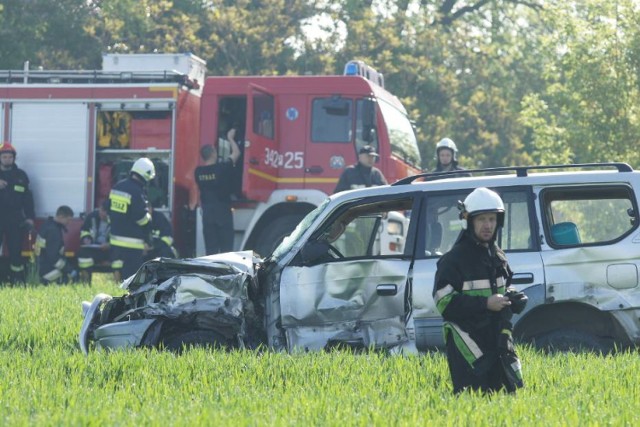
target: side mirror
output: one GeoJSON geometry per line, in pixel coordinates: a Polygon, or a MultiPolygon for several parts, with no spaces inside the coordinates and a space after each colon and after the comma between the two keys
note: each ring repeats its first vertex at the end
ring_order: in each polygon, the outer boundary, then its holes
{"type": "Polygon", "coordinates": [[[305,243],[301,250],[300,254],[303,265],[311,265],[315,262],[321,259],[328,254],[330,245],[327,241],[321,240],[313,240],[305,243]]]}

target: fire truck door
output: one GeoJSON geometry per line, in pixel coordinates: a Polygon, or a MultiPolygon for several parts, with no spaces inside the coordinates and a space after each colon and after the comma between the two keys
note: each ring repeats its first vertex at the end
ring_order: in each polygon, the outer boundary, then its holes
{"type": "Polygon", "coordinates": [[[29,173],[37,217],[45,217],[54,214],[59,204],[66,204],[76,212],[86,211],[87,188],[88,148],[87,137],[89,133],[89,111],[85,102],[14,102],[11,109],[10,130],[11,141],[16,147],[19,153],[19,166],[29,173]]]}
{"type": "Polygon", "coordinates": [[[275,118],[276,104],[276,97],[264,89],[250,84],[248,96],[245,147],[243,171],[243,192],[246,198],[265,202],[276,187],[279,176],[279,169],[283,160],[278,148],[276,137],[278,131],[275,118]]]}

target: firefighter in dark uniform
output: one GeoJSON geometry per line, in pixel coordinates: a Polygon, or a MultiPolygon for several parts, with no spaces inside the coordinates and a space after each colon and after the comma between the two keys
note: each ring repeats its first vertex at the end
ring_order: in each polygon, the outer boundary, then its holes
{"type": "Polygon", "coordinates": [[[35,245],[35,250],[38,261],[38,268],[41,284],[57,283],[62,284],[69,282],[70,274],[74,279],[77,274],[65,256],[65,250],[63,236],[67,231],[66,227],[74,215],[70,207],[63,205],[58,208],[54,217],[49,217],[41,226],[38,232],[35,245]]]}
{"type": "Polygon", "coordinates": [[[33,229],[35,213],[32,193],[29,188],[29,180],[27,174],[16,166],[15,162],[16,156],[16,149],[8,142],[0,143],[0,243],[3,238],[9,257],[9,281],[12,283],[25,282],[25,269],[21,254],[23,234],[24,230],[30,231],[33,229]]]}
{"type": "Polygon", "coordinates": [[[170,258],[177,258],[177,252],[173,245],[173,234],[171,224],[165,215],[161,212],[157,211],[150,206],[151,214],[151,223],[152,247],[145,257],[145,261],[159,257],[170,258]]]}
{"type": "Polygon", "coordinates": [[[155,168],[153,162],[147,158],[139,158],[132,166],[129,177],[117,183],[110,192],[109,199],[109,216],[111,224],[110,245],[111,266],[114,271],[114,277],[119,281],[134,274],[142,264],[144,253],[150,249],[151,223],[151,217],[148,207],[145,191],[145,185],[155,177],[155,168]]]}
{"type": "Polygon", "coordinates": [[[86,283],[91,283],[91,271],[94,266],[105,262],[110,259],[109,250],[110,246],[109,242],[110,236],[110,223],[108,213],[109,205],[109,201],[105,200],[98,209],[94,210],[85,217],[80,234],[80,238],[81,246],[78,252],[78,266],[81,282],[86,283]]]}
{"type": "Polygon", "coordinates": [[[449,138],[444,138],[436,144],[436,151],[435,158],[437,163],[435,169],[431,172],[443,172],[462,171],[459,173],[449,174],[445,176],[446,178],[453,177],[468,177],[472,174],[463,171],[467,170],[458,165],[458,157],[457,159],[458,150],[454,141],[449,138]]]}
{"type": "Polygon", "coordinates": [[[358,156],[358,163],[347,167],[343,172],[340,177],[334,193],[352,189],[383,185],[388,183],[380,170],[373,166],[378,155],[374,147],[370,145],[366,145],[360,148],[358,156]]]}
{"type": "Polygon", "coordinates": [[[504,205],[498,194],[485,188],[477,188],[463,201],[461,216],[465,228],[451,250],[440,258],[435,278],[434,301],[444,320],[444,335],[449,367],[455,394],[468,389],[490,392],[504,389],[511,393],[523,385],[519,360],[513,348],[511,336],[512,326],[510,320],[513,312],[523,311],[526,300],[524,294],[511,290],[505,295],[512,274],[503,251],[496,245],[496,236],[504,221],[504,205]]]}
{"type": "Polygon", "coordinates": [[[213,145],[202,145],[200,152],[204,164],[196,168],[194,172],[196,182],[199,189],[202,214],[203,235],[206,253],[209,255],[233,250],[234,231],[231,203],[231,195],[234,189],[233,179],[235,175],[234,166],[240,155],[240,151],[235,140],[235,128],[228,132],[227,137],[230,142],[231,153],[227,159],[218,159],[218,153],[213,145]]]}

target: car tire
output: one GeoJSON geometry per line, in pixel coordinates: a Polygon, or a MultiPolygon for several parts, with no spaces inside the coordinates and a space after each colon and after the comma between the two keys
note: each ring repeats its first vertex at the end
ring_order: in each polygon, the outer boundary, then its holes
{"type": "Polygon", "coordinates": [[[287,236],[293,231],[298,224],[304,217],[303,215],[286,215],[276,219],[272,222],[262,229],[256,242],[254,249],[261,257],[268,257],[282,241],[287,236]]]}
{"type": "Polygon", "coordinates": [[[207,348],[214,349],[229,348],[231,343],[231,342],[222,335],[217,332],[209,330],[195,330],[169,336],[162,341],[164,349],[180,354],[184,351],[193,348],[207,348]]]}
{"type": "Polygon", "coordinates": [[[533,340],[535,347],[546,352],[557,352],[561,353],[574,352],[592,352],[605,354],[610,352],[613,347],[612,343],[607,340],[585,331],[567,328],[556,330],[546,333],[540,335],[533,340]]]}

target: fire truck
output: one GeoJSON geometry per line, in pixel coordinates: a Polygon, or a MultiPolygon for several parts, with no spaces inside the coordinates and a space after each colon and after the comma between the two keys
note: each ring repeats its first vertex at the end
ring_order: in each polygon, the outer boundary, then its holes
{"type": "MultiPolygon", "coordinates": [[[[148,188],[150,200],[156,208],[172,218],[177,246],[186,250],[190,242],[184,236],[180,215],[194,193],[192,172],[198,161],[200,101],[206,66],[204,61],[192,55],[104,55],[102,71],[60,71],[38,70],[0,71],[0,140],[11,141],[18,152],[16,162],[29,176],[36,209],[36,226],[49,216],[54,215],[58,205],[69,205],[75,213],[89,213],[108,197],[111,186],[127,175],[132,164],[138,157],[148,157],[155,163],[158,174],[148,188]]],[[[79,246],[79,231],[83,220],[76,216],[65,235],[65,246],[68,256],[74,256],[79,246]]],[[[25,240],[23,255],[28,255],[30,244],[25,240]]]]}
{"type": "MultiPolygon", "coordinates": [[[[252,249],[262,255],[269,254],[282,239],[291,232],[303,217],[332,193],[345,167],[356,162],[358,150],[365,145],[372,145],[380,155],[377,166],[390,182],[419,172],[420,157],[413,127],[401,102],[385,89],[383,75],[360,61],[351,61],[345,67],[344,75],[326,76],[291,76],[207,77],[202,96],[200,130],[202,144],[215,144],[221,152],[227,151],[225,133],[232,127],[243,134],[244,150],[237,168],[237,180],[232,183],[237,196],[234,207],[235,248],[252,249]]],[[[202,240],[198,239],[198,255],[204,255],[202,240]]]]}
{"type": "MultiPolygon", "coordinates": [[[[204,255],[199,209],[194,222],[191,218],[198,196],[193,173],[199,161],[198,152],[202,145],[213,144],[223,159],[228,148],[225,133],[233,126],[243,152],[235,168],[237,177],[232,184],[236,249],[253,249],[264,256],[295,227],[300,219],[332,193],[344,168],[357,161],[357,151],[364,145],[373,145],[380,155],[377,166],[390,182],[419,172],[420,157],[412,125],[401,102],[385,89],[383,75],[358,60],[347,64],[344,75],[327,76],[231,77],[205,77],[206,63],[192,54],[108,54],[103,56],[103,71],[50,71],[38,70],[0,71],[0,139],[11,141],[18,151],[17,164],[29,174],[39,221],[53,214],[59,205],[67,204],[77,213],[89,212],[101,204],[115,182],[126,176],[133,160],[145,156],[154,160],[158,175],[148,190],[150,202],[172,220],[177,248],[181,256],[204,255]]],[[[65,236],[68,255],[73,256],[79,245],[79,229],[83,221],[76,219],[65,236]]]]}

